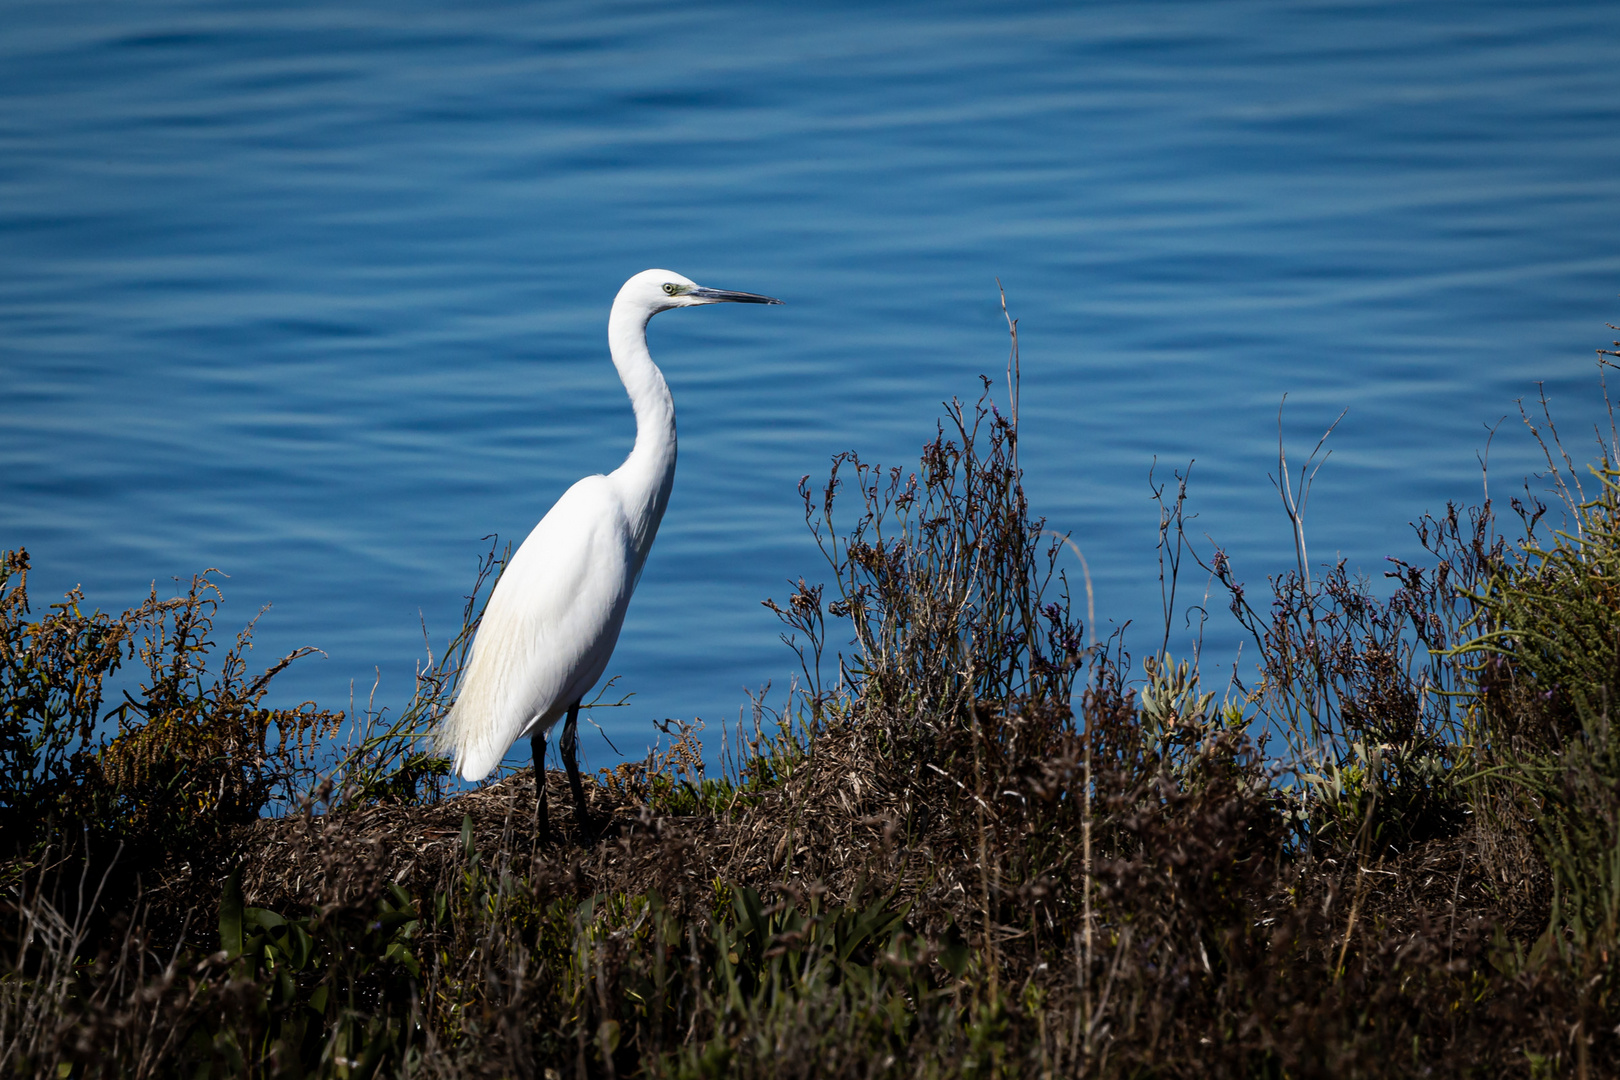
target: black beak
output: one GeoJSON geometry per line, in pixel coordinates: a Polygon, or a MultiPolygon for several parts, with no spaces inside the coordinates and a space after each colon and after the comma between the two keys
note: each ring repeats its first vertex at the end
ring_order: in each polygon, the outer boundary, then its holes
{"type": "Polygon", "coordinates": [[[721,290],[698,286],[687,291],[686,295],[717,302],[732,302],[762,304],[783,304],[781,300],[762,295],[744,292],[721,290]]]}

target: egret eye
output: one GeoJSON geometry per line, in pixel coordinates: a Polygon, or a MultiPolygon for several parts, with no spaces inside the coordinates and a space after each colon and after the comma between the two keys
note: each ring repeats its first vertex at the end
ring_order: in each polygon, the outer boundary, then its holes
{"type": "Polygon", "coordinates": [[[662,287],[663,291],[668,295],[672,296],[677,294],[678,286],[674,283],[665,283],[662,287]]]}

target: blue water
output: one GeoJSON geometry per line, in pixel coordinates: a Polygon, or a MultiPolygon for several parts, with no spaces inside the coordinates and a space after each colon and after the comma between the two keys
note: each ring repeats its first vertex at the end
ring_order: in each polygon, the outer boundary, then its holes
{"type": "MultiPolygon", "coordinates": [[[[94,605],[116,609],[207,566],[229,573],[222,624],[235,628],[262,607],[256,661],[308,643],[326,651],[280,677],[275,700],[330,704],[404,702],[414,662],[453,629],[486,533],[518,541],[574,478],[616,467],[632,439],[632,417],[604,349],[605,310],[621,280],[648,265],[786,299],[788,306],[671,312],[654,320],[651,344],[676,394],[682,444],[675,493],[611,668],[636,698],[596,717],[626,755],[640,754],[658,717],[734,718],[748,689],[796,668],[760,600],[819,570],[794,487],[844,448],[885,463],[913,463],[944,400],[1005,365],[999,276],[1024,343],[1023,458],[1035,507],[1086,549],[1101,622],[1136,621],[1138,652],[1155,646],[1161,625],[1148,468],[1193,465],[1193,532],[1222,544],[1252,584],[1292,559],[1274,490],[1278,406],[1296,454],[1346,407],[1308,511],[1312,552],[1381,573],[1383,556],[1413,552],[1407,521],[1451,498],[1477,498],[1486,427],[1509,415],[1491,450],[1492,477],[1504,488],[1537,465],[1512,404],[1543,381],[1575,443],[1599,415],[1593,354],[1620,315],[1620,12],[1614,3],[1148,2],[1071,5],[820,5],[577,3],[460,6],[6,1],[0,17],[0,543],[29,548],[39,602],[81,582],[94,605]]],[[[1215,603],[1205,661],[1226,660],[1237,639],[1215,603]]],[[[593,733],[592,763],[615,756],[593,733]]]]}

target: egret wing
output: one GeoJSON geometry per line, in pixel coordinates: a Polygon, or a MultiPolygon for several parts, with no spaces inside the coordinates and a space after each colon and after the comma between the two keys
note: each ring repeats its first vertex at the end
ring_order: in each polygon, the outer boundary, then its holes
{"type": "Polygon", "coordinates": [[[562,496],[515,553],[495,587],[484,612],[458,697],[441,733],[441,744],[455,755],[457,770],[468,779],[479,779],[491,772],[514,742],[535,725],[550,726],[602,676],[617,638],[634,584],[635,571],[629,523],[609,478],[595,475],[579,481],[562,496]]]}

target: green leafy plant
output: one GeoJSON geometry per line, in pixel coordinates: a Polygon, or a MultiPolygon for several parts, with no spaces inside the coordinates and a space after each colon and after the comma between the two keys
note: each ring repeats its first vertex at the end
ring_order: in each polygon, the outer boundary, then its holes
{"type": "Polygon", "coordinates": [[[1548,946],[1595,979],[1588,991],[1608,1001],[1620,1000],[1620,746],[1614,727],[1620,691],[1620,465],[1620,440],[1612,425],[1597,462],[1586,469],[1590,493],[1562,444],[1543,397],[1544,428],[1523,415],[1543,450],[1563,527],[1537,535],[1547,506],[1529,494],[1519,506],[1526,537],[1470,597],[1479,609],[1475,635],[1453,651],[1479,682],[1480,735],[1492,765],[1487,790],[1508,788],[1506,803],[1536,823],[1537,840],[1549,871],[1554,895],[1548,946]]]}
{"type": "Polygon", "coordinates": [[[422,969],[413,948],[421,920],[412,899],[398,886],[383,888],[369,911],[364,905],[329,908],[301,918],[288,918],[268,909],[244,905],[238,875],[230,876],[219,901],[219,941],[238,996],[236,1022],[225,1026],[199,1025],[187,1047],[194,1059],[228,1065],[227,1074],[239,1075],[255,1071],[250,1063],[275,1062],[283,1075],[372,1076],[386,1060],[399,1060],[411,1031],[412,991],[422,969]],[[242,1045],[244,1033],[254,1036],[253,1045],[242,1045]]]}

